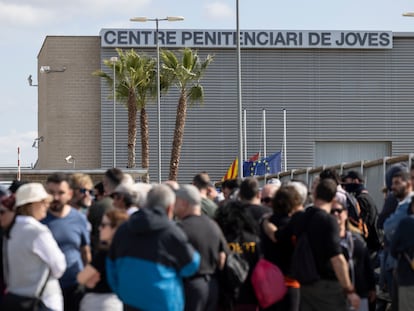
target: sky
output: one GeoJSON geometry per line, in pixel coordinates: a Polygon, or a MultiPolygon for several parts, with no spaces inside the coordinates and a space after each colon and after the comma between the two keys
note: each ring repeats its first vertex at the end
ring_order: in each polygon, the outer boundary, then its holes
{"type": "MultiPolygon", "coordinates": [[[[185,21],[175,22],[160,22],[160,29],[236,29],[236,0],[73,0],[69,1],[55,0],[0,0],[0,55],[2,60],[0,82],[0,167],[17,167],[19,146],[20,150],[20,166],[31,167],[37,160],[37,149],[31,146],[37,136],[37,87],[30,87],[27,78],[32,75],[33,84],[37,84],[37,56],[47,35],[90,36],[97,36],[102,28],[136,28],[137,24],[129,21],[130,17],[141,16],[164,18],[168,16],[183,16],[185,21]]],[[[239,0],[239,18],[241,30],[265,29],[272,30],[377,30],[399,32],[414,32],[414,17],[403,17],[401,13],[414,11],[414,2],[407,0],[294,0],[287,1],[273,0],[259,0],[255,1],[239,0]]],[[[151,29],[155,27],[154,23],[149,22],[139,27],[151,29]]]]}

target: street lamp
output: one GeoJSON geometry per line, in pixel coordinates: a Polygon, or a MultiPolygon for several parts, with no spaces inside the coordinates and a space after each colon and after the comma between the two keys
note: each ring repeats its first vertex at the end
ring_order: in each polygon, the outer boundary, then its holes
{"type": "Polygon", "coordinates": [[[238,165],[238,179],[241,180],[243,179],[243,144],[242,121],[242,102],[241,79],[241,61],[240,42],[240,38],[239,5],[239,0],[236,0],[236,33],[237,67],[237,96],[238,102],[237,106],[238,128],[238,160],[239,158],[238,165]]]}
{"type": "Polygon", "coordinates": [[[184,20],[184,17],[180,16],[168,16],[165,18],[157,18],[137,17],[131,18],[130,21],[135,22],[140,22],[155,21],[156,26],[155,37],[156,50],[157,62],[157,128],[158,150],[158,183],[161,183],[161,127],[160,96],[160,62],[159,39],[159,21],[167,21],[171,22],[184,20]]]}
{"type": "Polygon", "coordinates": [[[113,166],[115,169],[116,165],[116,67],[115,67],[117,60],[118,62],[118,57],[113,57],[109,58],[112,63],[113,67],[113,166]]]}

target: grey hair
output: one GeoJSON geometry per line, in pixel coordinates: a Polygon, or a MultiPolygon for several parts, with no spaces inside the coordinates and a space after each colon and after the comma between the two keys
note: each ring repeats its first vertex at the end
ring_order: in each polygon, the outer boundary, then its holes
{"type": "Polygon", "coordinates": [[[146,203],[147,199],[148,192],[152,189],[153,186],[150,184],[139,182],[135,184],[136,185],[138,192],[135,203],[139,207],[144,207],[146,203]]]}
{"type": "Polygon", "coordinates": [[[302,199],[302,204],[303,206],[306,202],[308,197],[308,189],[306,185],[302,182],[296,181],[291,181],[287,184],[293,186],[299,194],[302,199]]]}
{"type": "Polygon", "coordinates": [[[175,194],[171,189],[169,186],[162,184],[155,184],[157,185],[153,185],[152,189],[148,192],[146,206],[150,208],[155,207],[161,207],[165,209],[170,206],[170,205],[175,203],[175,194]]]}

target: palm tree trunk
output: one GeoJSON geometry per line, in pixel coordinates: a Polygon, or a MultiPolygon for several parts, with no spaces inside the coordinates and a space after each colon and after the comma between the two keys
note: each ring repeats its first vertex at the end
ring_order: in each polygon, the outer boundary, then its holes
{"type": "Polygon", "coordinates": [[[169,180],[177,181],[179,163],[180,159],[182,142],[183,140],[184,130],[187,113],[187,104],[186,91],[182,89],[177,108],[175,129],[174,134],[171,154],[170,165],[169,180]]]}
{"type": "MultiPolygon", "coordinates": [[[[148,120],[148,116],[145,107],[142,107],[140,111],[140,121],[141,143],[141,162],[142,168],[147,169],[149,168],[149,137],[148,120]]],[[[142,178],[143,182],[147,183],[149,182],[149,178],[148,171],[142,178]]]]}
{"type": "Polygon", "coordinates": [[[137,124],[136,126],[137,113],[136,96],[134,92],[130,91],[129,93],[127,106],[128,104],[128,164],[128,168],[135,168],[136,165],[135,160],[135,148],[137,132],[137,124]]]}

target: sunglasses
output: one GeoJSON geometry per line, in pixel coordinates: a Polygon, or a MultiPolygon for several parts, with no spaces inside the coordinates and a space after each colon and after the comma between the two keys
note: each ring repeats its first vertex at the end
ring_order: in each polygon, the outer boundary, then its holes
{"type": "Polygon", "coordinates": [[[336,209],[332,209],[331,212],[332,215],[338,213],[340,215],[344,210],[345,209],[340,209],[334,208],[336,209]]]}
{"type": "Polygon", "coordinates": [[[89,193],[89,195],[93,196],[94,193],[92,189],[81,188],[79,189],[80,193],[84,194],[89,193]]]}
{"type": "Polygon", "coordinates": [[[112,224],[103,222],[98,226],[103,229],[104,228],[108,226],[111,227],[111,225],[112,224]]]}
{"type": "Polygon", "coordinates": [[[267,204],[271,202],[272,200],[272,198],[268,197],[263,198],[261,199],[261,203],[266,203],[267,204]]]}

